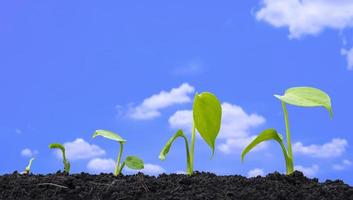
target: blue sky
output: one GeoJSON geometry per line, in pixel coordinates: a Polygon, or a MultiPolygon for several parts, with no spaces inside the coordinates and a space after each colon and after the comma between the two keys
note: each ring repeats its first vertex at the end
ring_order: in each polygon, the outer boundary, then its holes
{"type": "Polygon", "coordinates": [[[353,2],[346,0],[340,0],[333,4],[326,0],[264,0],[214,2],[208,1],[141,1],[137,2],[95,1],[35,1],[9,1],[0,3],[0,89],[1,93],[0,108],[1,152],[0,169],[1,174],[23,169],[32,155],[37,158],[33,164],[33,172],[38,173],[54,172],[62,168],[61,158],[48,148],[49,143],[58,142],[66,144],[73,172],[87,171],[93,173],[110,170],[118,150],[118,144],[101,138],[90,139],[95,129],[107,129],[117,132],[127,140],[124,155],[138,155],[147,163],[145,172],[151,174],[179,172],[185,170],[185,151],[183,141],[176,141],[166,161],[158,161],[158,155],[165,142],[179,127],[188,132],[188,118],[194,92],[210,91],[216,94],[222,102],[225,114],[223,128],[217,141],[215,156],[210,160],[211,151],[201,138],[196,141],[195,169],[222,174],[241,174],[245,176],[256,174],[265,174],[275,171],[285,172],[284,160],[278,145],[270,142],[248,155],[244,163],[240,163],[240,153],[245,144],[262,130],[273,127],[283,134],[284,124],[280,102],[272,94],[283,94],[286,88],[297,86],[313,86],[326,91],[332,98],[334,117],[331,121],[328,112],[322,108],[301,108],[289,106],[289,114],[295,151],[295,165],[309,176],[318,177],[322,180],[339,178],[353,185],[349,176],[353,171],[353,155],[351,145],[353,141],[351,118],[353,97],[351,90],[353,83],[353,40],[351,28],[353,24],[353,2]]]}

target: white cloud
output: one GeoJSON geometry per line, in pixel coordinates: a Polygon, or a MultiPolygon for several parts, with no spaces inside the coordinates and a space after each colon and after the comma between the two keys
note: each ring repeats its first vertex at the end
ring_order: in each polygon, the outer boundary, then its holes
{"type": "Polygon", "coordinates": [[[313,144],[308,146],[304,146],[301,142],[294,143],[293,146],[293,152],[297,154],[307,155],[313,157],[322,158],[326,158],[337,157],[341,155],[345,152],[347,145],[348,147],[348,143],[345,139],[335,138],[329,142],[322,145],[317,145],[313,144]]]}
{"type": "Polygon", "coordinates": [[[342,48],[341,51],[341,55],[346,56],[347,64],[347,69],[349,70],[353,70],[353,47],[349,50],[347,50],[342,48]]]}
{"type": "Polygon", "coordinates": [[[157,175],[163,173],[165,173],[165,169],[158,165],[147,163],[144,164],[144,169],[140,170],[133,170],[126,167],[125,170],[126,172],[130,173],[134,173],[141,172],[145,174],[152,175],[157,175]]]}
{"type": "Polygon", "coordinates": [[[255,169],[249,171],[247,175],[249,177],[264,176],[264,170],[259,168],[255,168],[255,169]]]}
{"type": "MultiPolygon", "coordinates": [[[[86,141],[81,138],[78,138],[72,142],[68,142],[64,143],[64,145],[66,152],[66,156],[69,160],[73,160],[88,159],[100,156],[105,155],[106,152],[98,146],[96,145],[87,143],[86,141]]],[[[57,151],[55,152],[57,156],[57,157],[61,159],[62,155],[61,151],[57,151]]]]}
{"type": "Polygon", "coordinates": [[[318,173],[319,169],[319,166],[317,165],[313,165],[310,167],[304,167],[300,165],[298,165],[294,167],[296,171],[297,170],[303,172],[304,175],[309,177],[313,177],[314,176],[318,173]]]}
{"type": "Polygon", "coordinates": [[[87,165],[87,169],[92,172],[97,173],[113,173],[115,168],[115,164],[116,164],[114,160],[112,159],[95,158],[91,160],[90,160],[87,165]]]}
{"type": "Polygon", "coordinates": [[[334,164],[332,167],[333,169],[337,171],[341,171],[352,165],[352,162],[346,159],[344,160],[340,163],[338,164],[334,164]]]}
{"type": "MultiPolygon", "coordinates": [[[[257,127],[265,123],[265,118],[259,115],[255,114],[248,114],[239,106],[228,103],[222,103],[222,124],[221,129],[219,135],[219,139],[224,140],[223,143],[218,146],[218,149],[222,152],[226,154],[239,153],[255,136],[250,136],[250,129],[257,127]]],[[[169,124],[171,128],[178,129],[182,129],[187,132],[190,132],[192,125],[192,110],[181,110],[174,113],[169,119],[169,124]]],[[[258,150],[265,147],[266,144],[263,143],[254,150],[258,150]]]]}
{"type": "Polygon", "coordinates": [[[304,35],[314,35],[318,34],[325,29],[330,29],[341,30],[353,26],[353,1],[349,0],[334,0],[336,1],[328,0],[262,0],[261,9],[256,14],[257,20],[266,22],[276,27],[288,27],[291,38],[298,38],[304,35]]]}
{"type": "Polygon", "coordinates": [[[194,92],[194,87],[193,87],[187,83],[183,83],[179,88],[174,88],[168,92],[162,91],[158,94],[156,94],[146,99],[139,105],[135,107],[131,106],[127,112],[127,116],[132,119],[141,120],[153,119],[161,115],[160,110],[161,109],[168,107],[173,105],[186,103],[191,102],[191,97],[190,99],[189,94],[194,92]]]}
{"type": "Polygon", "coordinates": [[[36,150],[32,150],[28,148],[24,148],[26,149],[21,150],[21,156],[26,157],[33,157],[37,155],[38,153],[38,151],[36,150]]]}

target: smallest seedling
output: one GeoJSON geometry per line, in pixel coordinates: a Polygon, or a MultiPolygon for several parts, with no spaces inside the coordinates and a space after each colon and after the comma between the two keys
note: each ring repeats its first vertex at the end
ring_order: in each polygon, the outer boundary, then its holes
{"type": "Polygon", "coordinates": [[[27,166],[23,172],[21,173],[24,175],[28,175],[30,172],[31,166],[34,159],[35,161],[35,158],[31,158],[29,161],[28,165],[27,166]]]}
{"type": "Polygon", "coordinates": [[[127,156],[125,160],[120,164],[122,157],[123,150],[123,146],[126,141],[122,137],[117,134],[110,131],[104,130],[96,130],[92,137],[95,138],[96,136],[100,136],[109,139],[119,142],[120,146],[120,150],[118,156],[114,172],[114,175],[117,176],[121,174],[123,167],[124,169],[125,164],[128,168],[136,170],[140,170],[144,168],[144,161],[139,158],[135,156],[127,156]]]}
{"type": "Polygon", "coordinates": [[[64,170],[66,173],[70,173],[70,163],[67,159],[66,157],[65,150],[64,146],[58,143],[53,143],[49,145],[49,148],[52,149],[60,149],[62,153],[63,158],[64,170]]]}

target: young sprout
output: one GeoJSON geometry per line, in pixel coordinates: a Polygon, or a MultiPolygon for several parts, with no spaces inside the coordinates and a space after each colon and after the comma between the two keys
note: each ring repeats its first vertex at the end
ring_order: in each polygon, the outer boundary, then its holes
{"type": "Polygon", "coordinates": [[[31,166],[34,159],[35,161],[35,158],[31,158],[29,161],[28,165],[27,166],[23,172],[21,173],[24,175],[28,175],[30,172],[31,166]]]}
{"type": "Polygon", "coordinates": [[[67,159],[66,157],[65,150],[64,146],[58,143],[53,143],[49,145],[49,148],[52,149],[60,149],[62,153],[64,167],[64,171],[67,173],[70,173],[70,163],[67,159]]]}
{"type": "Polygon", "coordinates": [[[191,144],[189,148],[188,138],[184,134],[182,130],[178,130],[176,134],[169,139],[164,147],[160,153],[159,158],[161,160],[165,160],[168,153],[172,144],[176,138],[181,137],[184,139],[186,148],[186,158],[187,168],[186,172],[189,176],[193,174],[194,164],[194,148],[195,144],[196,130],[197,130],[203,139],[208,145],[212,150],[212,157],[214,153],[215,143],[218,134],[221,126],[222,110],[221,104],[215,95],[211,93],[207,92],[203,92],[203,93],[195,95],[193,106],[193,122],[192,127],[191,144]]]}
{"type": "Polygon", "coordinates": [[[329,96],[324,92],[318,89],[310,87],[295,87],[286,90],[284,96],[277,95],[273,95],[281,101],[284,115],[286,131],[287,149],[283,142],[283,137],[274,129],[268,129],[259,134],[243,151],[241,155],[242,162],[246,154],[250,151],[257,145],[262,142],[269,140],[274,140],[280,144],[285,159],[286,165],[286,173],[291,174],[294,170],[294,165],[290,133],[288,115],[286,105],[286,103],[289,104],[302,107],[324,107],[329,111],[331,119],[333,114],[332,113],[331,100],[329,96]]]}
{"type": "Polygon", "coordinates": [[[120,165],[122,156],[124,143],[127,141],[117,134],[110,131],[104,130],[96,130],[92,137],[94,138],[97,136],[101,136],[105,138],[117,141],[120,145],[120,150],[118,155],[117,162],[115,167],[114,174],[116,176],[120,175],[125,165],[130,168],[136,170],[140,170],[144,168],[144,161],[139,158],[135,156],[127,156],[125,160],[120,165]]]}

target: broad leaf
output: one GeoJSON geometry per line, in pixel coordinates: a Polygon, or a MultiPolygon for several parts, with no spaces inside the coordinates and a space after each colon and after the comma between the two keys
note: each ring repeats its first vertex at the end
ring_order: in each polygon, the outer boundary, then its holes
{"type": "Polygon", "coordinates": [[[221,127],[222,109],[220,102],[214,94],[207,92],[205,92],[200,94],[196,94],[195,96],[193,108],[193,114],[194,124],[197,130],[201,136],[212,149],[212,154],[213,156],[215,145],[215,141],[221,127]]]}
{"type": "Polygon", "coordinates": [[[142,160],[139,158],[135,156],[127,156],[124,162],[125,162],[126,166],[132,169],[139,170],[144,168],[144,164],[143,160],[142,160]]]}
{"type": "Polygon", "coordinates": [[[289,158],[285,147],[283,142],[283,138],[280,134],[279,135],[275,129],[267,129],[258,135],[243,151],[241,155],[242,162],[244,159],[246,154],[252,150],[255,147],[262,142],[269,140],[273,140],[277,141],[280,145],[285,158],[287,169],[288,171],[288,168],[291,168],[292,164],[291,158],[289,158]]]}
{"type": "Polygon", "coordinates": [[[184,139],[187,153],[188,161],[189,163],[189,148],[188,141],[182,130],[178,130],[176,134],[169,139],[161,151],[159,155],[159,159],[161,160],[165,160],[168,153],[170,149],[173,142],[179,137],[185,138],[184,139]]]}
{"type": "Polygon", "coordinates": [[[274,96],[286,103],[293,105],[305,107],[316,107],[321,106],[325,108],[329,111],[331,117],[332,117],[332,113],[331,100],[328,94],[327,94],[321,90],[315,88],[309,87],[294,87],[286,90],[285,94],[282,96],[276,95],[274,96]]]}
{"type": "Polygon", "coordinates": [[[97,136],[102,136],[102,137],[117,141],[123,143],[127,142],[122,137],[117,134],[110,131],[104,130],[96,130],[92,137],[95,138],[97,136]]]}

